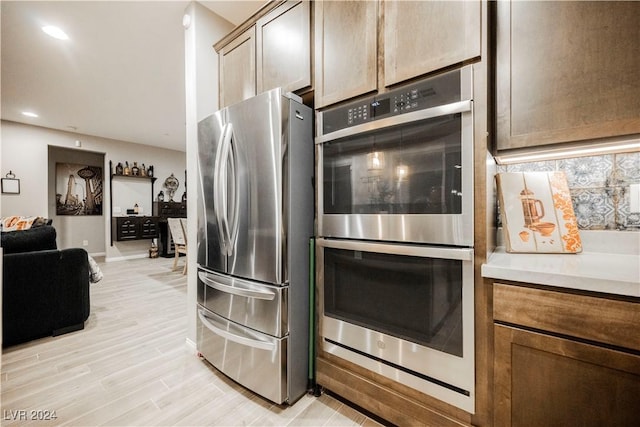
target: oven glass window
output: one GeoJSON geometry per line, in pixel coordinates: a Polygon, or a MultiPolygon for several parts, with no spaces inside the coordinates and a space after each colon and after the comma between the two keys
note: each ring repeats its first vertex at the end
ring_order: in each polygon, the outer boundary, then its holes
{"type": "Polygon", "coordinates": [[[325,214],[460,214],[462,209],[461,176],[462,172],[461,153],[461,114],[455,114],[348,137],[323,145],[323,201],[325,214]]]}
{"type": "Polygon", "coordinates": [[[338,249],[324,248],[324,307],[325,315],[454,355],[462,357],[462,261],[375,253],[338,249]]]}

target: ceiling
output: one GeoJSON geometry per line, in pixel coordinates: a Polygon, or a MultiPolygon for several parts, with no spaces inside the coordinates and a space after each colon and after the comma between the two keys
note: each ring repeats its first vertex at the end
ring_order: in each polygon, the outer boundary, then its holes
{"type": "MultiPolygon", "coordinates": [[[[189,1],[4,1],[0,2],[1,18],[1,119],[61,130],[185,151],[185,139],[184,29],[181,21],[189,1]],[[45,25],[57,25],[68,34],[69,40],[57,40],[45,34],[40,28],[45,25]],[[37,119],[24,116],[23,111],[38,113],[37,119]]],[[[235,25],[244,21],[267,1],[237,1],[204,1],[200,3],[235,25]]]]}

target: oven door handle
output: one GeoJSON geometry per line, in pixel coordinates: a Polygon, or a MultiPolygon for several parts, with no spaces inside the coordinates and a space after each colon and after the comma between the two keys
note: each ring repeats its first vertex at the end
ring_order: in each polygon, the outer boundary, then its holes
{"type": "Polygon", "coordinates": [[[198,314],[199,318],[205,327],[215,334],[230,341],[246,346],[263,350],[272,351],[276,349],[276,345],[277,344],[254,339],[250,337],[238,335],[225,330],[220,326],[214,324],[214,320],[205,316],[204,310],[198,310],[198,314]]]}
{"type": "Polygon", "coordinates": [[[315,143],[318,144],[353,135],[407,123],[454,114],[472,111],[473,100],[464,100],[403,114],[386,118],[339,130],[320,136],[315,139],[315,143]]]}
{"type": "Polygon", "coordinates": [[[274,293],[267,290],[261,290],[251,289],[247,287],[237,286],[245,284],[243,280],[224,278],[217,275],[213,278],[211,274],[199,270],[198,275],[199,279],[208,286],[226,293],[254,299],[269,300],[274,300],[276,295],[274,293]]]}
{"type": "Polygon", "coordinates": [[[428,246],[377,243],[373,243],[358,241],[338,240],[318,238],[317,243],[320,247],[377,253],[383,253],[396,255],[419,256],[417,257],[448,259],[467,261],[473,261],[473,248],[451,248],[428,246]]]}

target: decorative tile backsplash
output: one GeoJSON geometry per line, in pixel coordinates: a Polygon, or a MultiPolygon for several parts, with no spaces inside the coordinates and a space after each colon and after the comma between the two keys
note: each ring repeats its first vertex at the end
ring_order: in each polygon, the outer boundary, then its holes
{"type": "Polygon", "coordinates": [[[611,154],[588,157],[580,157],[549,161],[524,163],[498,166],[497,172],[564,171],[566,175],[579,228],[585,230],[640,230],[640,212],[630,212],[630,184],[640,184],[640,152],[633,153],[611,154]]]}

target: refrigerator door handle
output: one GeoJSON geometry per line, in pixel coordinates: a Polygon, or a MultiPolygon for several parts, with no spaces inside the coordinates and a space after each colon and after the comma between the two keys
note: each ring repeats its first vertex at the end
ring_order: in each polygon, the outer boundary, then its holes
{"type": "Polygon", "coordinates": [[[232,283],[242,284],[242,281],[237,279],[232,279],[220,280],[221,278],[216,277],[215,279],[209,276],[207,273],[200,271],[198,274],[199,279],[207,285],[222,292],[249,298],[265,300],[275,300],[276,294],[272,292],[233,286],[233,284],[221,283],[223,280],[232,283]]]}
{"type": "Polygon", "coordinates": [[[240,200],[238,184],[237,155],[237,148],[235,145],[234,140],[235,140],[232,126],[229,122],[229,134],[228,143],[229,149],[228,154],[228,158],[230,166],[230,175],[233,183],[232,190],[232,197],[233,209],[231,212],[231,221],[227,220],[227,229],[229,233],[229,250],[228,255],[232,255],[235,249],[237,241],[238,233],[239,204],[240,200]],[[229,222],[231,223],[229,227],[229,222]]]}
{"type": "Polygon", "coordinates": [[[227,162],[229,155],[230,142],[233,130],[230,122],[224,125],[217,154],[216,153],[214,191],[214,205],[216,216],[221,232],[221,238],[223,245],[223,253],[230,256],[232,250],[231,245],[229,227],[227,215],[227,204],[228,200],[227,187],[227,162]]]}
{"type": "Polygon", "coordinates": [[[221,134],[217,146],[213,174],[213,193],[212,195],[215,219],[222,248],[221,248],[226,254],[226,245],[224,232],[222,230],[221,206],[220,195],[218,190],[220,178],[221,160],[224,137],[225,137],[227,125],[223,125],[221,134]]]}
{"type": "Polygon", "coordinates": [[[242,345],[263,350],[272,351],[276,350],[276,344],[259,340],[246,336],[237,335],[233,333],[223,330],[222,327],[215,325],[213,319],[206,317],[205,313],[201,310],[198,310],[198,315],[203,325],[209,329],[213,333],[221,337],[242,345]]]}

